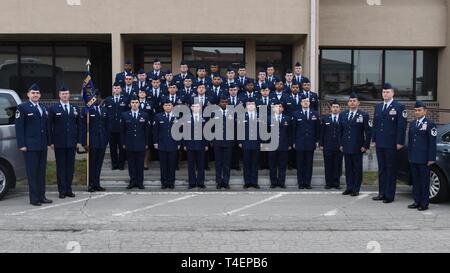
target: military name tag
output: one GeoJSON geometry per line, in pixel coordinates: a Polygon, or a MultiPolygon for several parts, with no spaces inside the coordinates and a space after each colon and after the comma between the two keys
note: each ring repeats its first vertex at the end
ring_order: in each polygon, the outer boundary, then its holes
{"type": "Polygon", "coordinates": [[[427,124],[426,123],[422,125],[421,130],[427,130],[427,124]]]}
{"type": "Polygon", "coordinates": [[[327,124],[327,126],[331,124],[332,123],[325,123],[326,126],[327,124]]]}
{"type": "Polygon", "coordinates": [[[151,107],[149,106],[146,107],[147,110],[151,110],[151,107]]]}
{"type": "Polygon", "coordinates": [[[61,113],[56,113],[56,116],[61,116],[63,114],[61,113]]]}
{"type": "Polygon", "coordinates": [[[158,122],[161,124],[162,124],[165,122],[163,121],[158,122]]]}
{"type": "Polygon", "coordinates": [[[146,119],[142,118],[140,120],[141,124],[143,122],[145,122],[145,120],[146,119]]]}
{"type": "Polygon", "coordinates": [[[391,115],[397,115],[397,111],[394,109],[393,109],[388,113],[391,115]]]}
{"type": "Polygon", "coordinates": [[[125,103],[121,103],[120,106],[124,107],[125,105],[126,107],[125,103]]]}
{"type": "Polygon", "coordinates": [[[112,108],[112,105],[108,105],[108,108],[112,108]]]}
{"type": "Polygon", "coordinates": [[[31,116],[35,115],[33,114],[35,113],[29,113],[26,115],[31,116]]]}
{"type": "Polygon", "coordinates": [[[357,123],[363,123],[363,117],[358,117],[357,119],[357,123]]]}
{"type": "Polygon", "coordinates": [[[316,120],[318,119],[314,116],[310,119],[312,120],[316,120]]]}

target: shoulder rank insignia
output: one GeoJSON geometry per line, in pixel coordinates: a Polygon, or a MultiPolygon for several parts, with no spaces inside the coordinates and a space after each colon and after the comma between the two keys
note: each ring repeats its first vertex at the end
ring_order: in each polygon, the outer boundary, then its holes
{"type": "Polygon", "coordinates": [[[408,116],[408,114],[406,110],[404,110],[402,114],[403,118],[407,118],[408,116]]]}
{"type": "Polygon", "coordinates": [[[431,131],[431,135],[434,137],[436,137],[438,132],[437,131],[436,127],[435,129],[434,127],[431,131]]]}
{"type": "Polygon", "coordinates": [[[21,111],[17,110],[15,116],[16,119],[20,118],[20,112],[21,111]]]}

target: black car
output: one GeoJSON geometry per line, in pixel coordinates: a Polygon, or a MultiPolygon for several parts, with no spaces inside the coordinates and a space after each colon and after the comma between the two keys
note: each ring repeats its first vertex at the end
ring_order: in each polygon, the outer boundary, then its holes
{"type": "MultiPolygon", "coordinates": [[[[436,163],[431,166],[430,179],[430,202],[435,203],[440,203],[449,199],[450,195],[450,124],[438,128],[437,143],[437,154],[436,163]]],[[[410,174],[407,146],[400,151],[399,168],[399,180],[412,184],[410,174]]]]}

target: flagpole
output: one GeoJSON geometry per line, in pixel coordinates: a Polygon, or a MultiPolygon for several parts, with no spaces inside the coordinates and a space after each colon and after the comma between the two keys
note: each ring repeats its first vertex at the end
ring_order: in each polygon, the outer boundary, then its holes
{"type": "MultiPolygon", "coordinates": [[[[87,150],[87,161],[86,176],[87,186],[89,190],[89,167],[90,149],[91,151],[90,142],[90,109],[89,107],[86,109],[87,113],[87,145],[88,149],[87,150]]],[[[90,68],[91,64],[89,58],[86,64],[88,73],[90,73],[90,68]]]]}

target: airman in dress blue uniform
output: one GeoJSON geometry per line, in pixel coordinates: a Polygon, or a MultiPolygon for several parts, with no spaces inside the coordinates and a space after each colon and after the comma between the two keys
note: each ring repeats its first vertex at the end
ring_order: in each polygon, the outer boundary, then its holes
{"type": "Polygon", "coordinates": [[[260,188],[258,184],[259,156],[260,151],[261,147],[261,143],[259,135],[259,126],[260,128],[258,113],[257,115],[255,100],[252,98],[248,98],[245,103],[247,112],[245,114],[244,121],[243,119],[245,134],[245,139],[239,141],[239,146],[243,152],[243,161],[244,183],[244,189],[251,187],[258,189],[260,188]]]}
{"type": "MultiPolygon", "coordinates": [[[[153,106],[153,104],[151,100],[147,99],[147,94],[146,89],[144,86],[139,92],[139,111],[147,113],[150,122],[153,124],[154,114],[155,116],[155,110],[153,106]]],[[[152,132],[150,129],[149,136],[149,145],[148,143],[149,148],[147,149],[145,153],[144,166],[144,170],[149,170],[148,163],[150,159],[150,152],[151,152],[150,148],[153,141],[152,135],[151,137],[152,132]]]]}
{"type": "Polygon", "coordinates": [[[113,86],[112,96],[107,97],[104,103],[105,105],[108,118],[108,127],[109,138],[110,152],[112,164],[112,170],[118,169],[123,170],[126,158],[126,156],[121,139],[120,135],[121,131],[121,124],[120,120],[122,113],[129,109],[129,97],[122,94],[122,90],[119,83],[115,82],[113,86]]]}
{"type": "MultiPolygon", "coordinates": [[[[262,116],[262,112],[265,108],[267,112],[266,115],[268,117],[270,117],[272,109],[273,106],[279,102],[276,98],[270,96],[270,90],[266,84],[263,84],[256,99],[256,103],[258,110],[258,115],[262,116]]],[[[260,155],[260,169],[269,169],[269,152],[267,151],[261,150],[260,155]]]]}
{"type": "Polygon", "coordinates": [[[371,134],[371,129],[369,121],[369,114],[358,109],[359,105],[359,101],[356,93],[351,93],[348,103],[349,109],[340,115],[341,133],[340,142],[345,159],[346,183],[347,187],[343,194],[344,195],[358,196],[361,186],[363,178],[363,154],[367,152],[370,148],[371,134]]]}
{"type": "Polygon", "coordinates": [[[174,123],[178,122],[178,119],[172,114],[173,104],[167,98],[161,101],[164,112],[158,113],[155,117],[153,125],[153,138],[154,148],[159,151],[161,177],[162,189],[175,189],[175,177],[177,161],[177,152],[180,148],[180,143],[174,139],[171,133],[172,127],[174,123]]]}
{"type": "Polygon", "coordinates": [[[138,89],[136,90],[142,90],[140,89],[145,88],[144,90],[146,91],[150,89],[151,86],[148,80],[147,75],[145,72],[145,70],[141,68],[141,69],[138,70],[137,79],[136,83],[135,84],[136,87],[134,87],[138,89]]]}
{"type": "Polygon", "coordinates": [[[226,139],[227,131],[227,119],[234,125],[236,123],[235,116],[229,112],[227,108],[228,104],[228,97],[224,95],[220,100],[219,105],[221,109],[221,113],[217,116],[213,114],[212,117],[214,119],[222,119],[223,124],[222,128],[215,128],[215,130],[222,130],[222,139],[214,139],[212,143],[214,149],[215,161],[216,183],[217,189],[225,188],[226,189],[230,189],[229,185],[230,175],[232,156],[233,147],[235,146],[235,139],[226,139]]]}
{"type": "Polygon", "coordinates": [[[340,113],[340,106],[336,99],[331,104],[331,113],[322,117],[321,122],[321,129],[319,145],[321,150],[323,151],[325,170],[325,174],[326,184],[325,189],[331,189],[333,188],[340,189],[340,179],[342,172],[343,155],[340,149],[341,145],[340,144],[341,126],[339,121],[340,113]]]}
{"type": "Polygon", "coordinates": [[[153,61],[153,66],[152,64],[153,69],[151,72],[147,73],[147,77],[150,79],[157,78],[159,78],[162,84],[165,80],[165,74],[161,69],[161,63],[159,58],[155,58],[153,61]]]}
{"type": "Polygon", "coordinates": [[[245,88],[247,83],[249,82],[253,82],[254,84],[254,79],[247,77],[247,72],[246,68],[244,64],[240,64],[238,70],[238,76],[237,74],[236,80],[239,86],[240,90],[240,92],[245,92],[246,90],[245,88]]]}
{"type": "Polygon", "coordinates": [[[178,89],[180,90],[183,88],[184,80],[188,77],[192,78],[192,75],[189,71],[189,67],[187,63],[188,62],[182,61],[180,63],[180,73],[174,76],[173,80],[177,85],[178,89]]]}
{"type": "Polygon", "coordinates": [[[15,124],[15,128],[17,141],[17,146],[24,155],[27,173],[27,177],[29,188],[29,192],[30,204],[34,206],[40,206],[43,204],[52,203],[52,201],[46,198],[45,193],[47,154],[49,140],[48,119],[48,113],[44,105],[40,104],[39,100],[41,96],[39,86],[33,83],[28,90],[27,94],[29,101],[21,104],[17,107],[15,124]]]}
{"type": "Polygon", "coordinates": [[[274,64],[268,63],[266,67],[267,78],[266,76],[267,83],[272,92],[273,91],[275,90],[275,86],[276,82],[282,81],[281,80],[277,78],[274,74],[275,74],[275,69],[273,65],[274,64]]]}
{"type": "Polygon", "coordinates": [[[435,124],[431,120],[426,117],[427,109],[426,105],[421,101],[417,101],[415,105],[415,115],[416,119],[412,121],[409,126],[408,140],[408,152],[411,172],[410,172],[413,184],[413,193],[414,203],[407,207],[411,209],[417,209],[420,211],[428,210],[429,206],[430,172],[430,166],[435,163],[437,154],[436,149],[436,139],[438,132],[435,124]]]}
{"type": "Polygon", "coordinates": [[[124,71],[116,74],[115,81],[115,82],[119,83],[121,87],[125,86],[125,77],[129,75],[131,75],[134,79],[135,75],[133,71],[133,67],[131,61],[127,60],[124,65],[124,71]]]}
{"type": "Polygon", "coordinates": [[[269,115],[268,126],[270,132],[274,126],[279,126],[278,140],[279,138],[279,145],[276,150],[269,152],[270,180],[271,184],[270,188],[274,188],[278,187],[282,188],[286,188],[285,184],[286,178],[286,172],[288,157],[288,153],[292,148],[291,117],[283,114],[283,107],[281,103],[277,102],[273,108],[273,115],[269,115]]]}
{"type": "Polygon", "coordinates": [[[311,185],[313,165],[314,152],[317,146],[319,140],[320,126],[320,118],[319,113],[311,109],[308,96],[302,95],[301,100],[302,109],[293,113],[292,118],[293,146],[296,151],[297,155],[296,161],[297,165],[297,177],[299,189],[312,189],[311,185]]]}
{"type": "Polygon", "coordinates": [[[394,201],[396,189],[398,152],[405,145],[407,119],[408,115],[404,105],[394,100],[394,90],[391,84],[387,83],[383,87],[383,92],[382,94],[384,102],[376,105],[373,124],[373,141],[376,147],[377,158],[378,162],[379,190],[379,194],[372,200],[379,201],[383,200],[384,203],[390,203],[394,201]]]}
{"type": "Polygon", "coordinates": [[[89,171],[88,192],[102,191],[106,191],[100,184],[100,177],[107,145],[109,141],[108,124],[109,126],[107,108],[102,105],[98,99],[92,108],[82,110],[81,120],[83,135],[83,145],[89,153],[89,171]],[[87,133],[88,117],[89,115],[89,144],[88,142],[87,133]]]}
{"type": "Polygon", "coordinates": [[[203,135],[203,129],[206,121],[201,115],[200,110],[201,108],[198,100],[196,100],[191,104],[192,115],[190,119],[188,120],[186,125],[190,127],[191,132],[190,139],[183,140],[183,146],[185,151],[187,151],[188,171],[189,190],[197,187],[201,189],[205,189],[205,164],[206,160],[205,156],[205,152],[208,151],[208,143],[205,139],[203,135]]]}
{"type": "Polygon", "coordinates": [[[66,196],[71,198],[75,197],[72,190],[72,184],[74,173],[76,149],[81,148],[82,138],[82,131],[81,126],[80,111],[78,107],[69,103],[70,92],[63,84],[59,91],[60,103],[56,104],[49,108],[49,119],[50,145],[55,152],[56,165],[57,169],[57,182],[59,194],[59,198],[64,199],[66,196]]]}
{"type": "Polygon", "coordinates": [[[310,99],[311,107],[314,111],[319,111],[319,99],[317,93],[311,91],[311,84],[310,80],[306,77],[303,77],[302,80],[302,93],[310,99]]]}
{"type": "Polygon", "coordinates": [[[144,166],[145,152],[148,148],[150,137],[150,119],[147,113],[139,110],[140,105],[138,96],[132,96],[130,102],[132,110],[122,113],[121,118],[121,126],[122,124],[121,136],[123,147],[127,153],[128,168],[130,179],[127,189],[131,189],[135,187],[140,189],[144,189],[144,166]]]}

